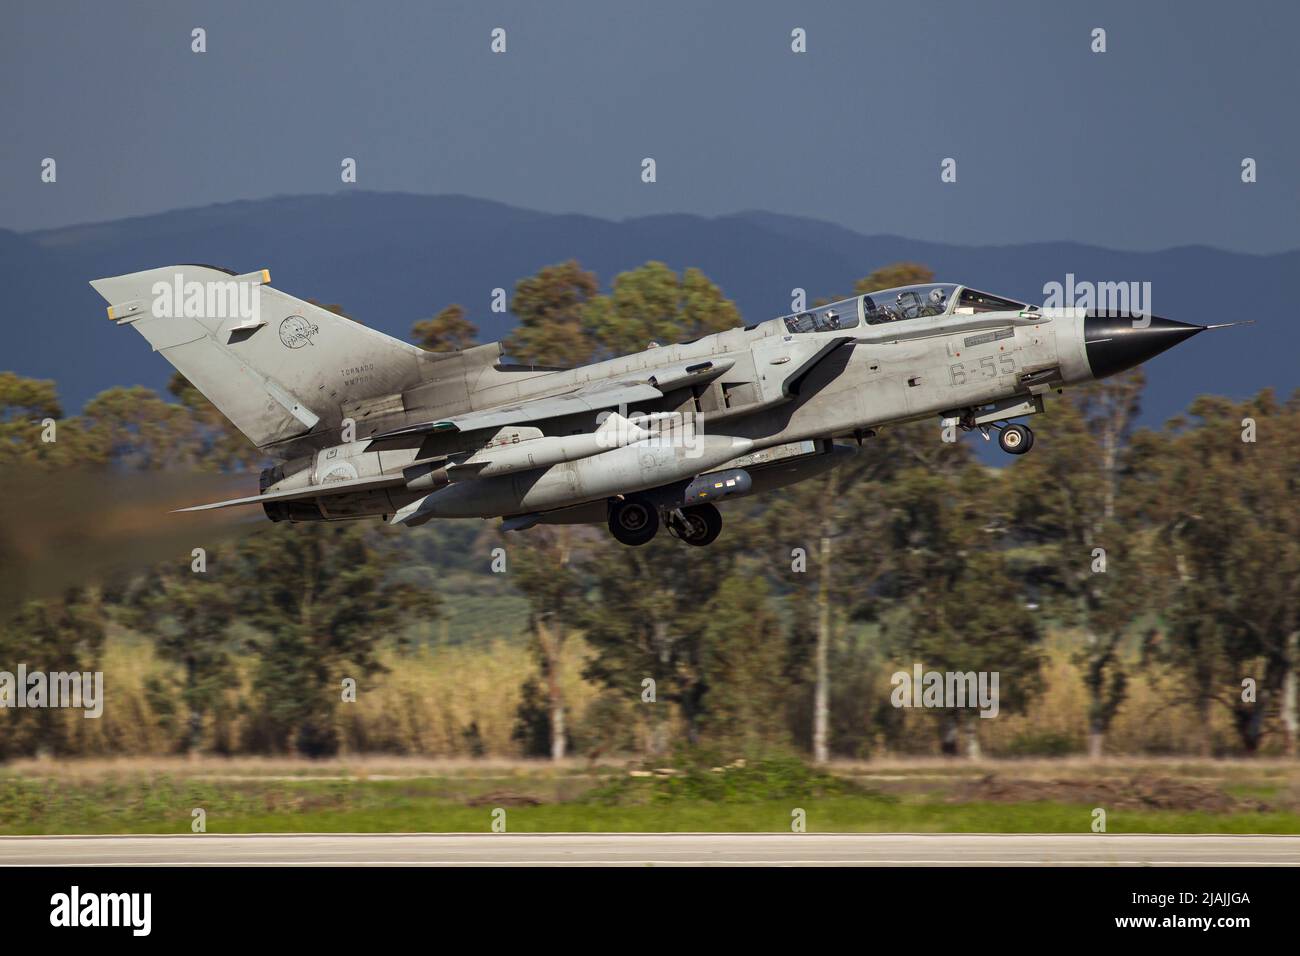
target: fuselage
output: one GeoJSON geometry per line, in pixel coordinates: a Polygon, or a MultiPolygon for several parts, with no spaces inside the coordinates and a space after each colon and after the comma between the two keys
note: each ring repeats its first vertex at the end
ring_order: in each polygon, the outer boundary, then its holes
{"type": "MultiPolygon", "coordinates": [[[[808,476],[824,470],[810,459],[827,452],[833,439],[870,434],[890,424],[933,418],[981,425],[1041,408],[1042,393],[1097,378],[1090,336],[1097,318],[1074,309],[1045,310],[953,286],[938,285],[859,296],[796,314],[570,369],[540,372],[468,388],[462,401],[440,401],[437,413],[447,416],[527,403],[618,382],[670,379],[673,371],[711,364],[724,370],[706,382],[665,389],[661,396],[618,408],[627,417],[673,412],[692,419],[695,431],[714,443],[693,462],[679,450],[672,462],[624,449],[431,489],[427,479],[344,501],[321,502],[327,516],[393,512],[408,517],[483,517],[552,512],[685,481],[697,475],[753,460],[753,453],[775,448],[816,449],[806,454],[808,476]],[[942,289],[942,303],[906,308],[903,302],[923,301],[942,289]],[[735,455],[722,454],[731,440],[735,455]]],[[[424,457],[461,456],[473,452],[481,437],[457,435],[411,443],[408,448],[368,451],[360,444],[318,452],[318,469],[345,452],[350,460],[368,459],[371,474],[405,471],[424,457]]],[[[586,410],[541,422],[543,436],[590,435],[608,411],[586,410]]],[[[406,417],[408,422],[429,414],[416,401],[406,417]]],[[[785,469],[794,481],[802,477],[787,461],[785,469]]]]}

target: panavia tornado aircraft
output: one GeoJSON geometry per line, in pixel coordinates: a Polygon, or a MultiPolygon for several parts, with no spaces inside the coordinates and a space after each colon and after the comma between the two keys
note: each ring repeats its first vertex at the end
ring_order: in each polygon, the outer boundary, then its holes
{"type": "Polygon", "coordinates": [[[722,530],[718,501],[771,491],[821,474],[857,452],[834,440],[872,437],[880,427],[933,417],[964,430],[996,431],[1003,451],[1023,455],[1034,443],[1030,428],[1008,420],[1041,413],[1046,392],[1129,369],[1207,328],[1151,316],[1045,309],[948,283],[916,285],[862,295],[762,322],[567,370],[503,364],[500,342],[442,354],[420,349],[272,288],[266,271],[241,275],[209,266],[181,265],[92,281],[117,325],[132,325],[276,465],[262,471],[258,495],[183,510],[260,504],[273,522],[375,518],[416,526],[433,518],[502,517],[507,530],[550,524],[605,523],[618,542],[639,546],[654,537],[661,525],[689,545],[707,546],[722,530]]]}

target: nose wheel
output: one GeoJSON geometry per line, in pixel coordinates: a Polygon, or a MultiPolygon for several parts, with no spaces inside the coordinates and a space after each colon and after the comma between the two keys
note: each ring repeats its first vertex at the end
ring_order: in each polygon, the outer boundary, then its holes
{"type": "Polygon", "coordinates": [[[1033,433],[1029,428],[1023,425],[1013,423],[1003,426],[999,434],[998,441],[1000,448],[1008,454],[1021,455],[1029,451],[1033,444],[1033,433]]]}

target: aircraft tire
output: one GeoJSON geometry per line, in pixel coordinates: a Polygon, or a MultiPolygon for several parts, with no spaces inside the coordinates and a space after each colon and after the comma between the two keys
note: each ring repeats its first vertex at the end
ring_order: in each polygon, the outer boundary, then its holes
{"type": "Polygon", "coordinates": [[[679,535],[683,541],[693,546],[702,547],[709,545],[719,536],[723,526],[722,516],[715,505],[707,503],[688,507],[681,509],[687,523],[679,535]]]}
{"type": "Polygon", "coordinates": [[[1021,455],[1027,453],[1033,446],[1033,433],[1028,427],[1018,424],[1009,424],[1002,429],[999,435],[999,446],[1004,452],[1015,455],[1021,455]]]}
{"type": "Polygon", "coordinates": [[[610,504],[608,523],[610,532],[620,543],[630,546],[639,546],[648,543],[658,531],[660,522],[657,508],[648,502],[637,498],[627,498],[623,500],[613,500],[610,504]]]}

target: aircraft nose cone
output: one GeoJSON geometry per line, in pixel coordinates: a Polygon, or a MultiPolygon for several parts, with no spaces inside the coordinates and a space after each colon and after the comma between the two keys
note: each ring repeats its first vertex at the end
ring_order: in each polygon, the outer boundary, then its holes
{"type": "Polygon", "coordinates": [[[1087,357],[1094,378],[1099,379],[1135,367],[1205,329],[1205,327],[1153,316],[1148,320],[1126,313],[1092,312],[1084,320],[1084,334],[1087,357]]]}

